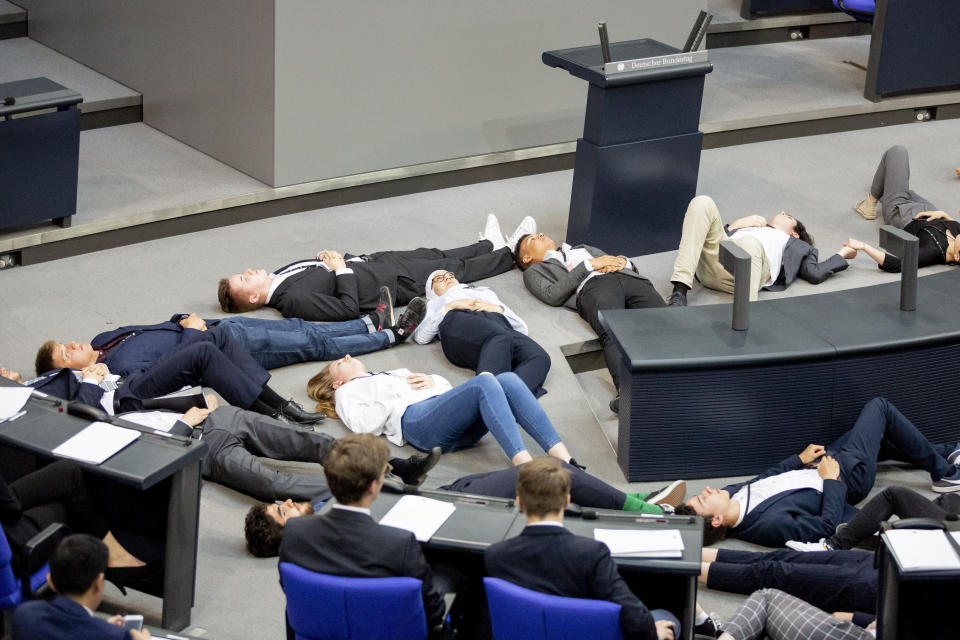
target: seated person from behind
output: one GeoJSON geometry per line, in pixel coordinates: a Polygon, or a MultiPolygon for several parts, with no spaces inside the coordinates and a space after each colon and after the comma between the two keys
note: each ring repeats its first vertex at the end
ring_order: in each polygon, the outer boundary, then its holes
{"type": "Polygon", "coordinates": [[[477,373],[488,372],[495,375],[509,371],[516,373],[536,397],[546,393],[542,386],[550,367],[550,359],[546,351],[529,336],[527,324],[501,301],[495,292],[487,287],[459,283],[452,272],[439,270],[431,273],[426,283],[427,310],[424,319],[414,333],[414,341],[426,345],[438,336],[445,356],[453,364],[471,369],[477,373]]]}
{"type": "Polygon", "coordinates": [[[732,240],[751,257],[750,300],[757,300],[760,289],[775,291],[784,290],[799,277],[813,284],[820,284],[832,275],[847,268],[847,260],[856,256],[856,250],[845,245],[827,260],[820,262],[811,237],[800,221],[782,211],[769,221],[759,215],[747,216],[724,226],[716,203],[709,196],[697,196],[690,203],[684,217],[681,239],[671,279],[674,288],[668,303],[672,306],[687,306],[687,292],[692,288],[694,276],[707,288],[729,293],[733,292],[734,277],[719,263],[720,241],[732,240]]]}
{"type": "Polygon", "coordinates": [[[522,466],[517,478],[516,498],[519,509],[526,514],[527,525],[519,536],[492,545],[485,551],[485,564],[488,575],[505,580],[525,588],[557,596],[606,600],[621,605],[621,626],[626,638],[671,639],[680,634],[679,623],[673,615],[663,610],[650,611],[631,591],[619,573],[607,547],[603,543],[572,534],[562,524],[564,510],[570,503],[570,475],[558,460],[547,458],[538,458],[522,466]]]}
{"type": "Polygon", "coordinates": [[[74,534],[61,541],[49,562],[48,584],[58,595],[51,601],[34,600],[22,604],[13,612],[13,640],[60,640],[66,638],[77,640],[145,640],[151,638],[149,631],[125,629],[122,615],[116,615],[106,620],[92,615],[102,601],[108,557],[107,547],[94,537],[86,534],[74,534]]]}
{"type": "Polygon", "coordinates": [[[323,461],[327,483],[337,502],[329,512],[322,516],[298,517],[306,514],[293,511],[283,513],[286,531],[279,549],[279,561],[291,563],[314,572],[347,577],[412,577],[422,581],[423,601],[429,628],[442,625],[445,612],[444,599],[434,584],[432,572],[414,535],[407,531],[378,524],[370,515],[370,506],[380,493],[388,466],[389,448],[380,438],[367,434],[353,434],[334,442],[323,461]]]}
{"type": "Polygon", "coordinates": [[[611,256],[596,248],[584,245],[573,247],[565,243],[559,246],[546,233],[526,234],[517,240],[514,256],[515,261],[523,273],[524,286],[536,297],[550,306],[565,306],[576,311],[587,322],[600,338],[606,364],[618,394],[609,404],[612,411],[619,412],[619,351],[599,320],[599,311],[614,309],[633,309],[665,306],[664,301],[648,279],[640,274],[633,263],[625,256],[611,256]]]}

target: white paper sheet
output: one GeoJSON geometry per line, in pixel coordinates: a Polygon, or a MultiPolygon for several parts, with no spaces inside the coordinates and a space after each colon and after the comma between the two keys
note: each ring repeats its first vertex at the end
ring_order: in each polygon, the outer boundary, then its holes
{"type": "Polygon", "coordinates": [[[178,420],[181,414],[164,411],[143,411],[139,412],[124,413],[120,418],[133,422],[142,426],[165,432],[169,432],[178,420]]]}
{"type": "Polygon", "coordinates": [[[612,555],[620,557],[652,557],[667,558],[682,557],[684,547],[680,531],[676,529],[604,529],[596,528],[594,532],[594,538],[606,544],[610,550],[612,555]]]}
{"type": "Polygon", "coordinates": [[[950,534],[959,545],[960,543],[960,531],[954,531],[950,533],[950,534]]]}
{"type": "Polygon", "coordinates": [[[95,422],[90,425],[54,449],[52,453],[59,456],[73,459],[93,464],[100,464],[127,446],[139,437],[140,432],[100,422],[95,422]]]}
{"type": "Polygon", "coordinates": [[[28,387],[0,387],[0,423],[15,415],[23,408],[30,396],[33,390],[28,387]]]}
{"type": "Polygon", "coordinates": [[[455,506],[451,503],[419,496],[408,495],[403,497],[380,519],[380,524],[400,528],[414,533],[418,541],[427,542],[455,510],[455,506]]]}
{"type": "Polygon", "coordinates": [[[883,533],[904,571],[917,570],[960,569],[960,559],[943,530],[916,529],[896,529],[883,533]]]}

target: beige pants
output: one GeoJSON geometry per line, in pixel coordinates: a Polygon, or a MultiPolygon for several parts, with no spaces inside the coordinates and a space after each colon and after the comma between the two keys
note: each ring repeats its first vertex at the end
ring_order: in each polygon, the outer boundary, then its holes
{"type": "MultiPolygon", "coordinates": [[[[734,283],[733,277],[719,262],[719,243],[728,238],[715,202],[709,196],[697,196],[690,203],[684,217],[681,239],[671,281],[685,284],[692,288],[694,273],[705,287],[732,294],[734,283]]],[[[759,240],[751,236],[743,236],[733,241],[751,256],[750,301],[756,301],[762,284],[769,280],[770,272],[767,257],[759,240]]]]}

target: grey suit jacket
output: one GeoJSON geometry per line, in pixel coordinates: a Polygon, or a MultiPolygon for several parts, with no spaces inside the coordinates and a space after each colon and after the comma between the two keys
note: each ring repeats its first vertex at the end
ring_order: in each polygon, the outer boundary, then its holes
{"type": "MultiPolygon", "coordinates": [[[[525,287],[536,297],[547,304],[553,306],[565,306],[576,311],[576,295],[577,289],[582,281],[591,274],[582,263],[569,272],[561,262],[555,259],[548,259],[534,265],[524,271],[523,276],[525,287]]],[[[586,245],[577,245],[572,248],[585,248],[593,258],[608,254],[600,249],[586,245]]],[[[647,279],[638,273],[635,265],[631,262],[634,268],[618,272],[624,275],[641,279],[647,279]]]]}
{"type": "Polygon", "coordinates": [[[835,254],[822,262],[818,262],[818,250],[809,244],[795,237],[790,237],[783,251],[781,271],[773,284],[764,289],[772,291],[780,291],[786,289],[798,276],[812,284],[819,284],[835,273],[847,269],[848,263],[841,255],[835,254]]]}

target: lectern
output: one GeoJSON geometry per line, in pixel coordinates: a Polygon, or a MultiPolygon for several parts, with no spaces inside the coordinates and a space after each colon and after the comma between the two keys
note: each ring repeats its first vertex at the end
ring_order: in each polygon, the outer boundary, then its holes
{"type": "Polygon", "coordinates": [[[672,250],[678,246],[684,212],[696,192],[702,137],[698,128],[705,74],[713,70],[703,51],[686,53],[650,38],[611,44],[612,63],[604,66],[600,45],[543,52],[542,59],[546,65],[563,69],[589,83],[583,137],[578,139],[566,240],[572,244],[585,243],[615,254],[634,256],[672,250]]]}

